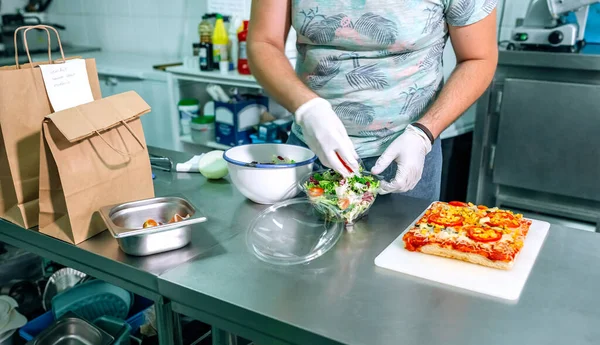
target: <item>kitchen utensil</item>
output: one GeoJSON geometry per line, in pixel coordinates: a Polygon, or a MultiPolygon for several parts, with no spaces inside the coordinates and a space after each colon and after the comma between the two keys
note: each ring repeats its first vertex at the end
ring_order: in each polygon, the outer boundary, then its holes
{"type": "Polygon", "coordinates": [[[292,199],[272,206],[261,213],[249,226],[246,240],[250,251],[260,259],[271,264],[282,265],[293,265],[306,263],[321,256],[329,250],[336,244],[344,230],[343,221],[325,221],[322,216],[307,199],[292,199]]]}
{"type": "Polygon", "coordinates": [[[86,274],[71,268],[63,268],[54,273],[49,279],[44,290],[42,298],[44,310],[50,310],[51,308],[52,299],[57,295],[66,290],[73,287],[87,276],[86,274]]]}
{"type": "Polygon", "coordinates": [[[178,197],[159,197],[116,205],[107,206],[100,209],[100,213],[112,235],[116,238],[121,249],[126,253],[131,255],[144,256],[181,248],[187,245],[191,240],[191,225],[206,221],[206,217],[199,213],[189,201],[178,197]],[[149,218],[164,224],[162,225],[146,228],[141,227],[149,218]],[[174,223],[167,223],[176,213],[183,217],[190,215],[187,219],[174,223]]]}
{"type": "MultiPolygon", "coordinates": [[[[380,254],[375,258],[375,265],[384,268],[440,283],[508,300],[514,301],[518,299],[530,273],[548,232],[550,223],[533,220],[521,252],[517,258],[511,270],[505,271],[451,259],[405,250],[402,238],[404,232],[380,254]]],[[[408,228],[409,229],[415,224],[416,220],[408,228]]]]}
{"type": "Polygon", "coordinates": [[[114,342],[110,345],[131,345],[130,333],[131,335],[131,327],[126,321],[112,317],[108,316],[102,316],[94,321],[93,324],[114,337],[114,342]]]}
{"type": "Polygon", "coordinates": [[[167,157],[150,154],[149,153],[151,166],[153,168],[169,172],[172,170],[173,164],[171,159],[167,157]]]}
{"type": "Polygon", "coordinates": [[[301,178],[311,172],[317,157],[311,150],[302,147],[284,144],[253,144],[249,145],[237,146],[226,151],[223,156],[227,162],[230,176],[233,183],[241,193],[249,199],[260,204],[272,204],[295,197],[300,191],[298,184],[301,178]],[[290,158],[297,163],[274,165],[269,163],[274,155],[290,158]],[[251,162],[259,162],[257,165],[251,162]]]}
{"type": "Polygon", "coordinates": [[[56,319],[58,319],[70,311],[88,320],[93,320],[101,316],[108,315],[123,319],[127,316],[133,300],[132,294],[123,289],[99,280],[94,280],[74,287],[54,297],[52,301],[52,309],[56,319]]]}
{"type": "Polygon", "coordinates": [[[114,338],[102,330],[94,326],[88,322],[80,318],[75,313],[69,313],[57,321],[28,344],[33,345],[110,345],[114,340],[114,338]]]}
{"type": "MultiPolygon", "coordinates": [[[[49,311],[29,321],[26,325],[19,329],[19,334],[21,338],[28,342],[35,338],[48,328],[56,321],[52,311],[49,311]]],[[[131,333],[136,335],[142,325],[147,323],[145,314],[148,309],[152,307],[153,303],[152,301],[140,296],[135,296],[133,305],[130,309],[130,314],[126,321],[132,328],[131,333]]]]}

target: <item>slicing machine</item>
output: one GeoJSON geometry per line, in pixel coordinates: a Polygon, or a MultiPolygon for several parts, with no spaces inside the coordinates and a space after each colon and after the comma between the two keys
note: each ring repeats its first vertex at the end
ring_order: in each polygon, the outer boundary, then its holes
{"type": "Polygon", "coordinates": [[[526,16],[520,25],[513,29],[508,49],[538,50],[559,51],[576,52],[585,45],[584,35],[590,9],[590,5],[600,2],[599,0],[531,0],[526,16]],[[564,17],[573,11],[577,23],[569,23],[564,17]]]}

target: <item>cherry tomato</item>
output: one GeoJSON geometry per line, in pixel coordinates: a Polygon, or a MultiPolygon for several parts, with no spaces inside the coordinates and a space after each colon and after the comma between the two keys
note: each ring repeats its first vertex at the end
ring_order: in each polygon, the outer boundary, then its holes
{"type": "Polygon", "coordinates": [[[511,228],[516,228],[520,226],[520,221],[513,215],[509,213],[505,212],[492,212],[487,215],[490,219],[488,223],[489,225],[494,226],[500,227],[505,226],[511,228]]]}
{"type": "Polygon", "coordinates": [[[468,205],[467,203],[458,201],[452,201],[448,203],[450,204],[449,205],[453,206],[462,207],[467,207],[468,205]]]}
{"type": "Polygon", "coordinates": [[[143,228],[146,228],[158,226],[158,224],[155,220],[151,219],[148,219],[147,221],[143,223],[143,228]]]}
{"type": "Polygon", "coordinates": [[[459,215],[450,215],[446,216],[438,214],[433,214],[429,217],[428,222],[448,227],[459,226],[463,224],[464,219],[465,218],[459,215]]]}
{"type": "Polygon", "coordinates": [[[322,188],[317,187],[313,187],[308,190],[308,193],[310,197],[318,197],[323,195],[324,193],[324,189],[322,188]]]}
{"type": "Polygon", "coordinates": [[[500,240],[502,237],[502,232],[494,230],[494,229],[477,226],[467,226],[466,229],[468,237],[476,241],[483,242],[494,242],[500,240]]]}
{"type": "Polygon", "coordinates": [[[350,206],[350,202],[349,199],[345,198],[338,200],[338,205],[341,210],[345,210],[350,206]]]}

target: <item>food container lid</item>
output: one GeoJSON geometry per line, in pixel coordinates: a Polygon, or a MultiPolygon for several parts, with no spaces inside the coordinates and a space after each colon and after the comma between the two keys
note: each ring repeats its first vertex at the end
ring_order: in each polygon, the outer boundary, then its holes
{"type": "Polygon", "coordinates": [[[266,209],[249,225],[247,236],[247,243],[250,251],[261,260],[276,265],[295,265],[307,263],[321,256],[331,249],[340,238],[344,230],[344,223],[340,219],[326,220],[324,214],[334,214],[334,212],[325,212],[321,207],[331,207],[325,205],[317,207],[306,198],[299,198],[281,202],[266,209]]]}

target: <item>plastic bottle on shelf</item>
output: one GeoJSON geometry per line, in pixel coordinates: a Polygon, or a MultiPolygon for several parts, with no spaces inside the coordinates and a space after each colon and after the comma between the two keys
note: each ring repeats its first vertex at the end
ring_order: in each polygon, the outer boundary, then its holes
{"type": "Polygon", "coordinates": [[[223,17],[218,13],[212,37],[213,51],[213,60],[215,64],[219,66],[222,71],[224,63],[226,63],[225,72],[228,68],[228,58],[227,53],[228,39],[228,35],[224,24],[223,17]]]}
{"type": "Polygon", "coordinates": [[[239,73],[247,75],[251,74],[248,62],[247,49],[247,40],[249,21],[244,19],[243,24],[243,30],[238,33],[239,48],[238,57],[238,64],[237,68],[239,73]]]}
{"type": "Polygon", "coordinates": [[[200,23],[198,28],[200,39],[199,57],[200,69],[203,71],[211,71],[213,68],[213,49],[211,35],[212,37],[213,27],[209,20],[207,15],[204,15],[200,23]]]}
{"type": "Polygon", "coordinates": [[[228,45],[229,67],[229,71],[233,71],[237,68],[238,54],[238,48],[239,50],[238,43],[237,30],[239,19],[235,16],[233,16],[228,29],[228,41],[229,39],[228,45]]]}

